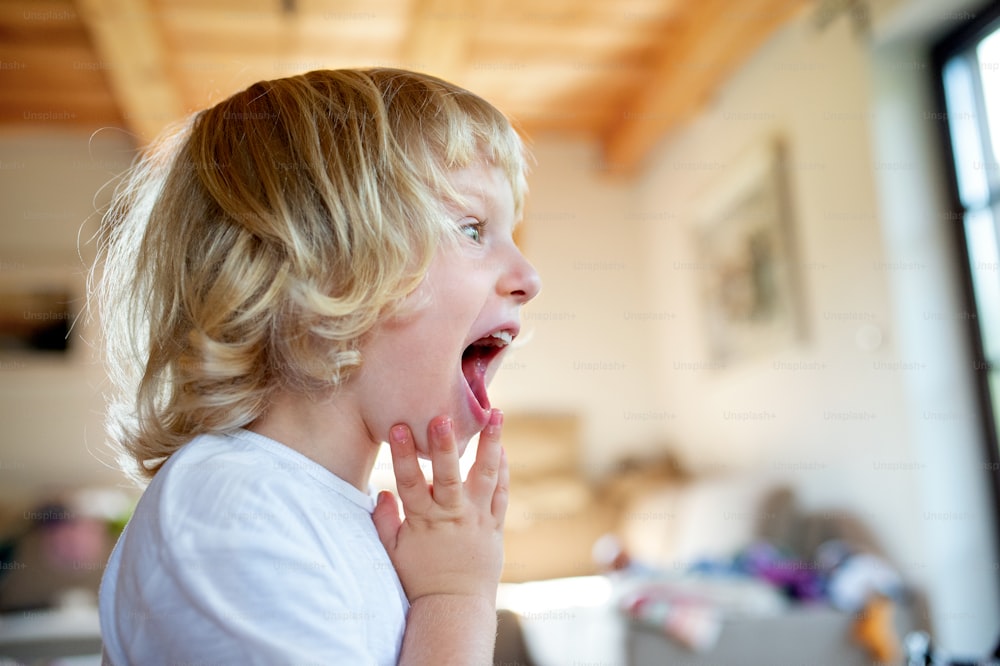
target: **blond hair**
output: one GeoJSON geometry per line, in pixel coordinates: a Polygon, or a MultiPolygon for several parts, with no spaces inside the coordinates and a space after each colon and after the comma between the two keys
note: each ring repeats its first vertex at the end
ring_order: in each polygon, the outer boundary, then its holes
{"type": "Polygon", "coordinates": [[[362,363],[359,341],[419,284],[436,249],[457,230],[443,215],[443,204],[458,198],[447,178],[449,171],[478,163],[499,166],[510,179],[519,216],[525,190],[524,145],[503,114],[482,99],[441,79],[405,71],[382,68],[315,72],[254,84],[168,132],[138,160],[116,193],[102,228],[100,276],[94,281],[114,394],[109,398],[108,431],[126,469],[140,481],[151,478],[171,454],[197,434],[227,431],[246,425],[261,415],[277,389],[309,393],[334,390],[362,363]]]}

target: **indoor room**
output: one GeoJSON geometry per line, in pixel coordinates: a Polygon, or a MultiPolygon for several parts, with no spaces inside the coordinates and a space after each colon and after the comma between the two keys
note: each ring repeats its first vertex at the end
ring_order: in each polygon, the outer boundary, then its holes
{"type": "MultiPolygon", "coordinates": [[[[479,94],[509,116],[532,152],[524,212],[513,239],[541,277],[542,290],[521,311],[521,328],[489,389],[489,401],[504,411],[504,446],[510,471],[496,663],[532,666],[693,664],[905,664],[908,654],[936,652],[942,660],[984,660],[1000,645],[1000,230],[1000,15],[992,4],[971,0],[566,0],[556,2],[269,0],[3,0],[0,5],[0,294],[0,663],[102,663],[96,594],[111,551],[141,492],[123,473],[105,434],[106,369],[101,356],[102,323],[86,294],[98,253],[101,220],[123,171],[166,128],[256,82],[321,69],[392,66],[436,75],[479,94]]],[[[386,449],[375,459],[371,488],[394,489],[393,463],[386,449]]]]}

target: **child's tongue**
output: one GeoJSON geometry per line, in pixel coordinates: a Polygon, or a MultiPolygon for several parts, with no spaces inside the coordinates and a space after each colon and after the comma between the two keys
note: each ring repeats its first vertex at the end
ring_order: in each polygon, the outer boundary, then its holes
{"type": "Polygon", "coordinates": [[[462,357],[462,369],[467,382],[483,410],[488,410],[490,406],[486,386],[486,373],[488,365],[488,359],[475,347],[471,347],[462,357]]]}

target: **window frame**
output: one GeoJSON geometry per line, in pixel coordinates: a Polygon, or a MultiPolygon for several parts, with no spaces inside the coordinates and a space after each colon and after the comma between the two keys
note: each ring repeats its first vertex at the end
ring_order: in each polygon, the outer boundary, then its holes
{"type": "MultiPolygon", "coordinates": [[[[942,121],[938,125],[943,157],[946,163],[946,193],[948,209],[945,216],[950,226],[959,267],[963,306],[971,316],[965,318],[968,341],[971,352],[971,369],[975,384],[984,452],[983,471],[990,477],[993,494],[993,518],[1000,536],[1000,435],[1000,423],[994,405],[1000,404],[1000,396],[993,397],[993,391],[1000,393],[1000,385],[990,388],[990,364],[986,351],[977,303],[972,262],[966,230],[966,214],[968,210],[961,200],[955,154],[947,111],[945,80],[945,68],[953,58],[967,54],[986,36],[1000,29],[1000,5],[993,3],[974,13],[971,19],[938,40],[931,50],[931,55],[935,110],[942,121]]],[[[990,188],[990,201],[985,205],[996,210],[1000,199],[1000,189],[990,188]]],[[[976,96],[981,112],[983,99],[980,78],[976,96]]],[[[1000,219],[995,212],[994,225],[1000,231],[1000,219]]]]}

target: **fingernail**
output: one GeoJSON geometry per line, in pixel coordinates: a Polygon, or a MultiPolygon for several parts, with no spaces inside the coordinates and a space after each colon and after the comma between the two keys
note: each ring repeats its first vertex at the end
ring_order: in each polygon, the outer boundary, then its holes
{"type": "Polygon", "coordinates": [[[489,422],[489,425],[497,427],[503,424],[503,412],[499,409],[494,409],[491,414],[489,422]]]}
{"type": "Polygon", "coordinates": [[[395,425],[390,432],[390,437],[393,443],[400,443],[406,441],[408,435],[408,431],[406,425],[395,425]]]}
{"type": "Polygon", "coordinates": [[[439,436],[445,436],[449,435],[452,429],[452,423],[451,419],[446,418],[434,424],[433,428],[435,433],[439,436]]]}

